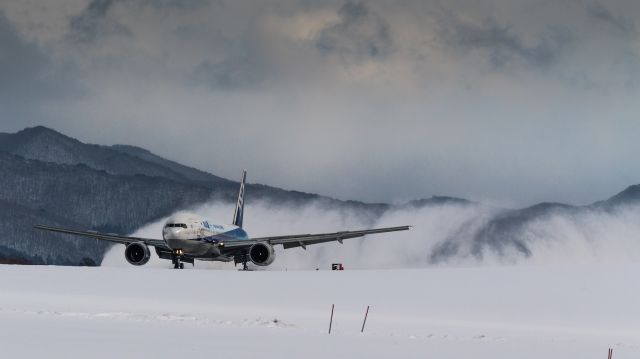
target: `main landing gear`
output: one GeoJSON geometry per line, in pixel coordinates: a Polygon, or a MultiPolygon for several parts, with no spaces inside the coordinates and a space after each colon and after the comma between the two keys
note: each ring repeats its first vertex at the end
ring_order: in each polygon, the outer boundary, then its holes
{"type": "Polygon", "coordinates": [[[172,261],[174,265],[174,269],[184,269],[184,264],[181,259],[184,253],[183,250],[179,249],[178,249],[174,251],[174,253],[172,261]]]}
{"type": "Polygon", "coordinates": [[[239,255],[236,255],[234,258],[234,262],[237,266],[238,263],[241,263],[243,266],[244,267],[240,270],[243,271],[249,271],[249,269],[247,265],[249,259],[248,256],[249,255],[243,254],[239,255]]]}

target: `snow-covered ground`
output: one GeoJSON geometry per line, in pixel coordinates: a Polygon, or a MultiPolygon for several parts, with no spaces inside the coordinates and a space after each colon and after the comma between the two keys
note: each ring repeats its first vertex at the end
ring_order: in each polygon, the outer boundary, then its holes
{"type": "Polygon", "coordinates": [[[417,269],[411,270],[282,271],[176,270],[153,267],[109,267],[89,268],[33,266],[0,266],[0,357],[85,358],[158,358],[171,357],[206,358],[500,358],[606,358],[608,347],[614,347],[614,358],[638,358],[640,354],[640,264],[610,265],[534,266],[417,269]],[[359,333],[366,305],[372,306],[364,334],[359,333]],[[331,304],[336,307],[332,334],[327,334],[331,304]]]}

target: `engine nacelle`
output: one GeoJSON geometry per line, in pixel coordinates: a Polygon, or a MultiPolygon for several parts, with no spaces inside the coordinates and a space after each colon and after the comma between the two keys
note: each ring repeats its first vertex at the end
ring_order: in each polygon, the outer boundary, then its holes
{"type": "Polygon", "coordinates": [[[125,253],[125,257],[128,263],[133,265],[140,266],[145,264],[149,261],[150,257],[150,251],[147,245],[143,243],[139,242],[133,242],[126,246],[125,253]]]}
{"type": "Polygon", "coordinates": [[[270,244],[264,243],[256,243],[250,247],[249,252],[249,258],[254,265],[263,266],[267,266],[271,264],[275,259],[275,252],[274,248],[270,244]]]}

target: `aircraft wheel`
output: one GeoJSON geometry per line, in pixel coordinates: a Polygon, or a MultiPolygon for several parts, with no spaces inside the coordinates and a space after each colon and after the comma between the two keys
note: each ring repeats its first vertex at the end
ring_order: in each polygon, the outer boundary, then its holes
{"type": "Polygon", "coordinates": [[[180,263],[179,266],[180,269],[184,269],[184,263],[180,263]]]}

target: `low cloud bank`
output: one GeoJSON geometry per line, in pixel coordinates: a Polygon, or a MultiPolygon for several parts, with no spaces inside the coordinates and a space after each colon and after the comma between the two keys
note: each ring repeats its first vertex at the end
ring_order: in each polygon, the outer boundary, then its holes
{"type": "MultiPolygon", "coordinates": [[[[331,263],[340,262],[348,268],[413,268],[437,265],[471,266],[478,265],[613,262],[640,260],[640,206],[623,206],[613,209],[585,207],[560,210],[553,208],[532,214],[521,211],[507,211],[476,204],[452,203],[425,206],[420,208],[409,206],[390,210],[375,220],[355,211],[341,208],[327,208],[317,203],[299,206],[272,205],[262,202],[248,204],[245,213],[245,228],[252,237],[276,235],[329,232],[401,225],[414,225],[411,231],[374,235],[361,239],[344,240],[344,244],[330,243],[286,250],[276,246],[276,260],[268,269],[329,269],[331,263]]],[[[230,222],[234,204],[215,202],[197,208],[192,211],[214,222],[230,222]]],[[[116,245],[105,255],[102,266],[128,266],[123,255],[124,246],[116,245]]],[[[164,219],[142,228],[132,235],[160,239],[164,219]]],[[[196,262],[197,267],[233,269],[233,264],[196,262]]],[[[156,258],[155,253],[147,266],[158,267],[170,267],[172,263],[156,258]]]]}

